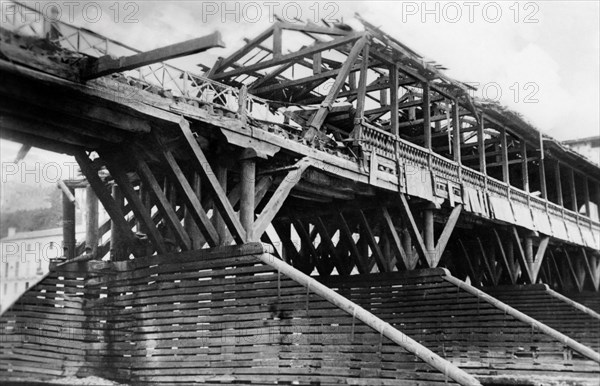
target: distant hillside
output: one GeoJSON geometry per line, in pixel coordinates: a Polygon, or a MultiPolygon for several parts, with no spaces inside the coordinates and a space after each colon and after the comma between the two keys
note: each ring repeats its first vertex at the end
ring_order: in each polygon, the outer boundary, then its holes
{"type": "Polygon", "coordinates": [[[44,186],[13,183],[7,183],[2,190],[2,205],[0,211],[0,237],[5,237],[10,227],[16,228],[17,232],[29,231],[47,229],[61,226],[62,216],[62,204],[61,191],[54,186],[44,186]]]}

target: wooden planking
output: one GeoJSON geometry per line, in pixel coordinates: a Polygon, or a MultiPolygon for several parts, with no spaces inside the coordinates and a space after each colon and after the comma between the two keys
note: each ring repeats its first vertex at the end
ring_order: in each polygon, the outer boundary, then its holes
{"type": "Polygon", "coordinates": [[[278,381],[304,385],[315,384],[386,384],[392,382],[410,385],[451,384],[446,378],[375,331],[334,306],[251,256],[264,250],[260,242],[237,247],[217,247],[212,250],[170,254],[119,262],[92,262],[64,264],[50,274],[47,280],[34,287],[0,319],[0,332],[6,344],[0,348],[0,377],[20,377],[26,379],[45,379],[71,374],[89,374],[129,383],[171,384],[212,383],[272,384],[278,381]],[[18,331],[8,332],[7,326],[18,326],[18,331]]]}

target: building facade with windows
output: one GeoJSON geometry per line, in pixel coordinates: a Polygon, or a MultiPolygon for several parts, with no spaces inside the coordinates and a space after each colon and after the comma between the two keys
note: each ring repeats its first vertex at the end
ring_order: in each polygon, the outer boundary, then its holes
{"type": "MultiPolygon", "coordinates": [[[[14,228],[10,228],[7,237],[0,239],[0,313],[4,312],[14,301],[30,287],[37,283],[48,272],[50,260],[63,256],[63,239],[62,228],[57,228],[26,232],[16,232],[14,228]]],[[[84,232],[76,235],[78,240],[84,240],[84,232]]]]}

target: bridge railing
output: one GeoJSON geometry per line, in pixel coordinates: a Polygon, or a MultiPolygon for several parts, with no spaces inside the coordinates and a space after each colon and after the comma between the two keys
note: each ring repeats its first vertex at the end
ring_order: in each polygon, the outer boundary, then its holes
{"type": "MultiPolygon", "coordinates": [[[[23,36],[35,36],[49,39],[63,48],[75,52],[94,57],[108,55],[120,57],[141,53],[139,50],[89,30],[66,23],[56,18],[52,18],[48,9],[51,3],[42,6],[38,1],[34,7],[15,1],[3,1],[0,26],[6,29],[23,36]]],[[[143,82],[169,91],[174,95],[196,100],[200,103],[215,105],[235,113],[237,112],[240,104],[240,90],[163,62],[159,62],[132,70],[123,72],[125,75],[143,82]]],[[[270,111],[268,102],[251,94],[244,94],[244,100],[246,115],[262,120],[267,120],[275,124],[279,124],[283,117],[274,118],[270,111]]]]}
{"type": "MultiPolygon", "coordinates": [[[[402,162],[426,168],[431,171],[436,178],[486,192],[526,207],[532,215],[532,220],[544,214],[553,218],[557,221],[563,223],[572,229],[579,229],[588,233],[600,233],[600,222],[594,220],[589,217],[558,205],[548,200],[537,196],[504,182],[491,177],[483,173],[465,166],[434,152],[397,137],[370,124],[362,125],[357,137],[364,150],[374,152],[387,157],[394,161],[396,152],[402,162]],[[537,214],[533,215],[534,210],[537,214]]],[[[580,240],[579,235],[568,235],[570,240],[580,240]]],[[[541,228],[540,224],[533,225],[541,228]]],[[[561,232],[561,237],[566,237],[561,232]]],[[[547,223],[544,227],[548,227],[547,223]]]]}

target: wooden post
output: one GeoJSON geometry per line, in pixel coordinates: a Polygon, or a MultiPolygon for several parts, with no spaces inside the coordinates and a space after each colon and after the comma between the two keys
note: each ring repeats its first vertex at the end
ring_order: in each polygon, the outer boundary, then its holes
{"type": "MultiPolygon", "coordinates": [[[[63,242],[64,256],[69,260],[76,258],[75,254],[76,240],[75,235],[76,231],[75,216],[75,202],[64,192],[62,198],[63,214],[63,242]]],[[[75,192],[72,187],[71,187],[66,187],[73,197],[75,192]]]]}
{"type": "Polygon", "coordinates": [[[477,127],[478,146],[479,166],[479,171],[482,173],[487,175],[486,157],[485,150],[485,135],[484,130],[485,126],[484,115],[482,112],[479,123],[477,127]]]}
{"type": "Polygon", "coordinates": [[[255,186],[255,176],[256,172],[255,167],[255,158],[249,154],[244,154],[241,160],[242,172],[241,177],[240,216],[240,221],[242,226],[246,232],[247,241],[252,241],[253,239],[254,210],[255,186]]]}
{"type": "Polygon", "coordinates": [[[99,217],[98,208],[98,199],[94,192],[93,188],[89,185],[86,189],[87,216],[86,237],[86,252],[89,248],[89,253],[95,256],[98,250],[99,232],[98,225],[99,217]]]}
{"type": "MultiPolygon", "coordinates": [[[[398,80],[398,68],[397,64],[394,64],[389,67],[390,99],[390,109],[391,117],[390,115],[391,122],[390,120],[391,133],[395,136],[399,135],[398,126],[398,87],[399,89],[398,80]]],[[[382,90],[383,93],[386,90],[382,90]]]]}
{"type": "Polygon", "coordinates": [[[361,66],[356,99],[357,106],[356,108],[353,133],[354,139],[359,139],[361,135],[362,126],[362,122],[363,122],[366,97],[367,77],[368,73],[369,47],[367,43],[363,48],[361,66]]]}
{"type": "Polygon", "coordinates": [[[461,135],[460,131],[461,127],[460,118],[459,112],[460,108],[458,100],[454,99],[453,102],[453,119],[452,117],[453,125],[453,155],[454,159],[457,163],[461,164],[461,135]]]}
{"type": "Polygon", "coordinates": [[[507,136],[506,129],[502,126],[500,130],[501,138],[501,143],[502,151],[501,155],[502,159],[502,170],[503,182],[510,183],[509,176],[508,152],[507,145],[507,136]]]}
{"type": "Polygon", "coordinates": [[[540,142],[540,151],[539,166],[539,170],[541,193],[541,197],[546,200],[548,199],[547,188],[546,178],[545,165],[545,158],[544,151],[543,138],[541,130],[539,134],[540,142]]]}
{"type": "MultiPolygon", "coordinates": [[[[192,214],[190,212],[194,209],[190,209],[188,205],[186,205],[184,219],[184,225],[185,229],[188,234],[192,243],[192,249],[198,249],[202,248],[204,241],[202,234],[199,228],[195,222],[192,214]]],[[[194,171],[190,182],[193,189],[200,202],[201,187],[199,175],[194,171]]],[[[215,215],[219,215],[216,212],[215,215]]]]}
{"type": "Polygon", "coordinates": [[[562,185],[560,169],[560,161],[557,160],[555,164],[555,183],[556,187],[557,201],[558,205],[563,206],[564,206],[564,203],[562,189],[562,185]]]}
{"type": "Polygon", "coordinates": [[[434,204],[429,204],[427,208],[423,211],[424,215],[424,240],[427,251],[431,256],[435,251],[434,226],[434,204]]]}
{"type": "Polygon", "coordinates": [[[430,87],[429,82],[426,81],[422,83],[423,96],[422,103],[423,118],[424,140],[424,147],[429,150],[432,148],[431,125],[431,112],[430,91],[430,87]]]}
{"type": "Polygon", "coordinates": [[[530,191],[529,186],[529,178],[528,163],[527,148],[525,140],[521,140],[521,144],[522,168],[522,179],[523,189],[526,193],[530,191]]]}
{"type": "Polygon", "coordinates": [[[571,209],[576,212],[578,212],[578,205],[577,201],[576,190],[574,174],[574,170],[570,167],[568,170],[569,172],[568,179],[570,189],[571,201],[571,209]]]}
{"type": "Polygon", "coordinates": [[[587,176],[583,176],[584,190],[583,189],[584,196],[584,200],[585,212],[586,216],[591,217],[590,198],[589,188],[589,184],[587,176]]]}
{"type": "Polygon", "coordinates": [[[277,58],[281,57],[282,53],[282,28],[278,25],[276,25],[273,31],[273,58],[277,58]]]}
{"type": "MultiPolygon", "coordinates": [[[[213,208],[214,212],[215,220],[214,224],[218,234],[219,235],[220,245],[224,245],[224,244],[229,238],[227,227],[223,218],[216,210],[216,208],[213,208]]],[[[227,192],[227,176],[228,172],[227,168],[220,163],[216,168],[216,177],[219,183],[223,189],[223,191],[227,192]]],[[[242,179],[244,179],[244,175],[242,172],[242,179]]]]}
{"type": "Polygon", "coordinates": [[[322,70],[322,61],[321,52],[316,52],[318,53],[313,54],[313,75],[320,74],[322,70]]]}
{"type": "MultiPolygon", "coordinates": [[[[127,244],[125,235],[120,231],[113,221],[111,221],[110,255],[111,261],[121,261],[127,259],[127,244]]],[[[113,199],[118,207],[123,214],[124,210],[124,198],[118,185],[113,184],[112,189],[112,195],[113,199]]]]}
{"type": "Polygon", "coordinates": [[[238,115],[244,126],[247,122],[247,105],[246,107],[247,101],[247,87],[248,86],[244,85],[240,88],[238,99],[239,97],[238,104],[238,115]]]}

